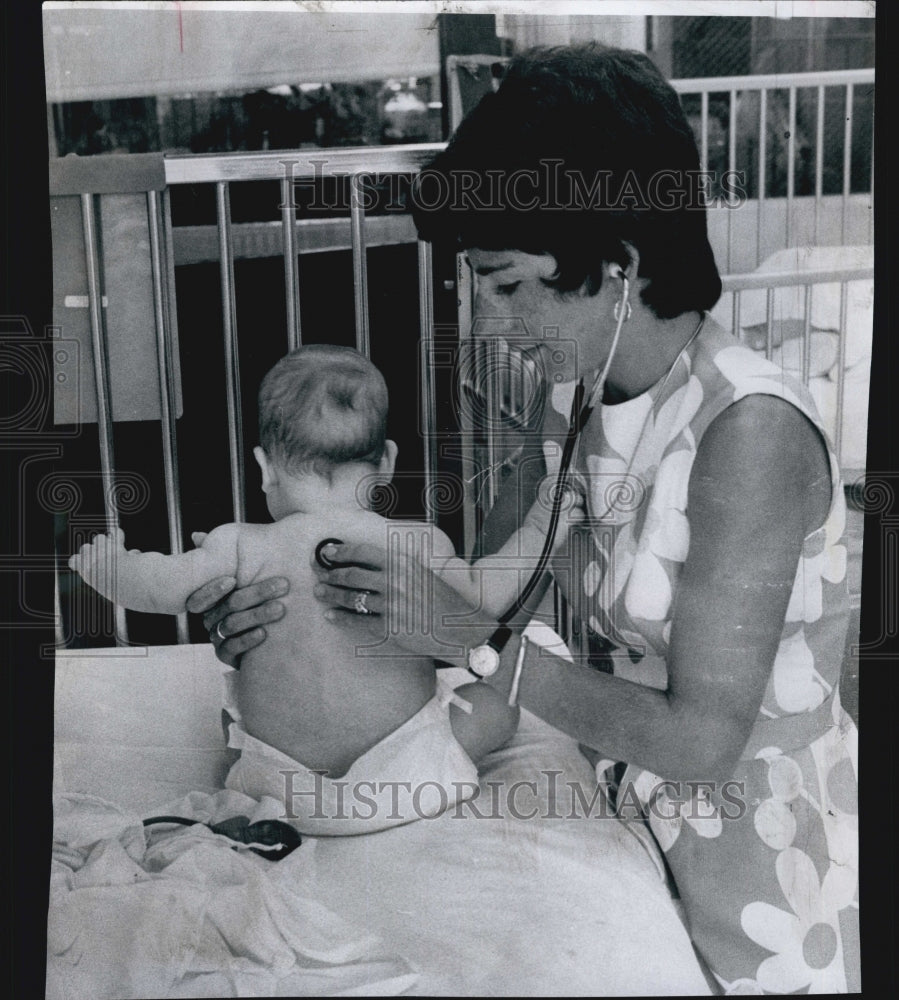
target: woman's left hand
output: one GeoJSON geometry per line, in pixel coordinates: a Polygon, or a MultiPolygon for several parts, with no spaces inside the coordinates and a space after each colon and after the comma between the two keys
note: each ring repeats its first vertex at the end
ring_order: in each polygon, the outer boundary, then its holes
{"type": "Polygon", "coordinates": [[[328,560],[341,564],[330,569],[313,564],[318,581],[314,589],[315,597],[328,608],[324,617],[339,627],[350,631],[374,644],[384,643],[417,656],[429,657],[464,665],[467,647],[481,642],[495,628],[495,623],[486,622],[479,625],[470,620],[474,610],[460,595],[413,556],[391,552],[370,543],[342,543],[326,547],[323,554],[328,560]]]}

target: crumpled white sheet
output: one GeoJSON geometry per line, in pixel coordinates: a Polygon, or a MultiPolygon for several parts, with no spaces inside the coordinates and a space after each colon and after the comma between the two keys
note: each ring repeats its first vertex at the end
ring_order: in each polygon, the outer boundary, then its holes
{"type": "MultiPolygon", "coordinates": [[[[378,938],[340,917],[317,900],[285,884],[276,873],[279,863],[267,861],[203,826],[144,828],[140,817],[94,796],[70,793],[56,796],[48,930],[47,999],[57,1000],[118,1000],[154,997],[305,996],[395,995],[412,987],[419,976],[404,959],[385,950],[378,938]]],[[[193,793],[159,811],[211,823],[239,814],[259,819],[259,803],[233,791],[193,793]]],[[[304,842],[296,851],[314,852],[315,842],[304,842]]]]}
{"type": "MultiPolygon", "coordinates": [[[[469,809],[363,836],[311,838],[277,864],[237,852],[207,831],[181,829],[148,857],[139,817],[170,812],[212,823],[240,813],[253,820],[275,816],[272,800],[259,803],[233,792],[215,793],[217,767],[201,755],[219,744],[220,669],[210,646],[149,647],[136,669],[133,656],[111,659],[96,652],[57,663],[57,741],[69,741],[70,756],[57,755],[56,798],[57,846],[50,902],[48,1000],[165,996],[177,997],[349,995],[500,996],[707,995],[711,992],[663,878],[659,849],[628,824],[608,818],[569,818],[568,781],[590,796],[596,789],[595,773],[573,740],[525,712],[514,740],[481,764],[481,784],[488,804],[496,782],[503,801],[519,783],[539,782],[541,808],[557,818],[471,817],[469,809]],[[116,800],[120,808],[76,791],[116,800]]],[[[531,627],[528,635],[540,646],[561,642],[531,627]]],[[[454,685],[471,679],[465,670],[444,671],[454,685]]],[[[524,784],[518,805],[528,811],[533,801],[524,784]]]]}
{"type": "MultiPolygon", "coordinates": [[[[337,913],[375,929],[387,947],[404,955],[421,973],[410,991],[412,995],[482,997],[710,995],[710,990],[658,867],[659,849],[636,836],[630,825],[613,818],[569,818],[572,806],[565,782],[574,781],[589,795],[596,777],[574,742],[525,711],[519,730],[512,744],[492,754],[482,768],[480,809],[488,818],[475,818],[466,806],[433,818],[363,836],[321,838],[305,858],[302,847],[279,863],[279,879],[323,900],[337,913]],[[536,781],[544,816],[518,818],[510,814],[507,797],[517,783],[536,781]],[[544,794],[554,774],[558,783],[552,811],[544,794]],[[496,782],[501,807],[492,817],[490,784],[496,782]]],[[[524,785],[516,801],[522,814],[530,813],[533,799],[524,785]]]]}

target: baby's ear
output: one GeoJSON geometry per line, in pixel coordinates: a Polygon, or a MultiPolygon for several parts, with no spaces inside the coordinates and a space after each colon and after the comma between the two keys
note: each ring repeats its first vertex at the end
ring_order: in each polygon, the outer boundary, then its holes
{"type": "Polygon", "coordinates": [[[262,489],[264,493],[268,493],[273,486],[277,484],[277,476],[273,467],[269,459],[264,450],[261,446],[256,446],[253,450],[254,456],[260,468],[262,475],[262,489]]]}
{"type": "Polygon", "coordinates": [[[386,440],[383,454],[379,464],[379,474],[384,478],[386,482],[390,482],[393,478],[398,451],[398,447],[393,440],[386,440]]]}

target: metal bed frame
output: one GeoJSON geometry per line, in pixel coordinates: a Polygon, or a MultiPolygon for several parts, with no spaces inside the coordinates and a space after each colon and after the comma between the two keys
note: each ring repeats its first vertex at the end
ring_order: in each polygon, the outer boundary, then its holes
{"type": "MultiPolygon", "coordinates": [[[[370,354],[366,252],[368,246],[417,239],[408,219],[366,218],[364,200],[353,195],[347,220],[297,220],[293,185],[316,178],[415,173],[442,147],[442,143],[388,147],[168,156],[69,158],[51,161],[50,197],[79,196],[84,243],[89,317],[98,418],[100,471],[107,482],[116,474],[105,319],[102,306],[105,292],[98,232],[97,195],[125,191],[145,194],[150,245],[153,315],[157,351],[165,496],[170,552],[184,551],[175,420],[176,388],[173,375],[177,336],[174,269],[179,260],[212,259],[219,261],[233,515],[238,522],[246,516],[234,264],[238,240],[260,238],[264,248],[249,251],[249,255],[282,255],[287,322],[285,350],[301,345],[299,257],[304,253],[349,244],[352,254],[357,349],[370,354]],[[231,184],[261,180],[281,182],[281,223],[231,224],[231,184]],[[187,184],[214,185],[216,208],[215,239],[201,227],[172,228],[170,189],[187,184]],[[138,168],[121,170],[132,160],[138,168]]],[[[825,87],[844,86],[846,115],[843,162],[842,232],[845,236],[849,208],[853,87],[874,82],[873,69],[841,72],[672,81],[678,93],[701,95],[700,155],[704,170],[708,162],[709,94],[730,94],[731,124],[735,123],[738,92],[760,92],[759,198],[756,211],[760,242],[766,198],[764,188],[766,95],[770,89],[786,89],[789,94],[788,184],[785,246],[791,246],[796,90],[814,86],[819,94],[815,188],[815,227],[822,200],[822,155],[825,87]]],[[[842,426],[847,282],[874,276],[871,268],[764,275],[752,274],[725,275],[724,290],[734,292],[734,329],[739,330],[740,293],[765,288],[768,295],[767,352],[771,356],[774,288],[799,285],[806,288],[802,378],[808,384],[812,288],[818,283],[837,282],[841,285],[841,340],[837,430],[837,448],[842,426]]],[[[438,476],[434,440],[436,407],[433,352],[434,302],[431,245],[417,240],[421,400],[426,496],[438,476]]],[[[462,415],[463,474],[466,484],[464,531],[466,550],[472,551],[479,513],[492,504],[497,486],[495,443],[488,434],[485,454],[475,454],[471,422],[462,415]],[[486,470],[486,490],[475,490],[482,468],[486,470]]],[[[456,277],[460,342],[471,335],[472,277],[459,259],[456,277]]],[[[451,110],[460,116],[459,69],[503,61],[491,56],[449,57],[451,110]]],[[[114,491],[106,490],[104,503],[107,530],[116,530],[119,520],[114,491]]],[[[116,610],[116,640],[128,644],[124,611],[116,610]]],[[[188,642],[187,615],[179,615],[177,623],[177,642],[188,642]]],[[[730,127],[728,161],[736,169],[736,129],[730,127]]],[[[499,405],[500,387],[494,383],[487,402],[494,412],[499,405]]],[[[732,212],[728,220],[727,261],[732,260],[732,212]]]]}

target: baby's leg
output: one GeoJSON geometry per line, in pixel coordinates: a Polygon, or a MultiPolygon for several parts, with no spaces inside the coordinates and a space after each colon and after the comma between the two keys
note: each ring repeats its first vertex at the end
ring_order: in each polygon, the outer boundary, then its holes
{"type": "Polygon", "coordinates": [[[454,735],[476,765],[490,752],[507,743],[517,730],[520,714],[519,706],[509,707],[506,698],[488,684],[481,682],[473,682],[456,688],[455,692],[473,706],[470,715],[454,704],[450,703],[450,718],[454,735]]]}

